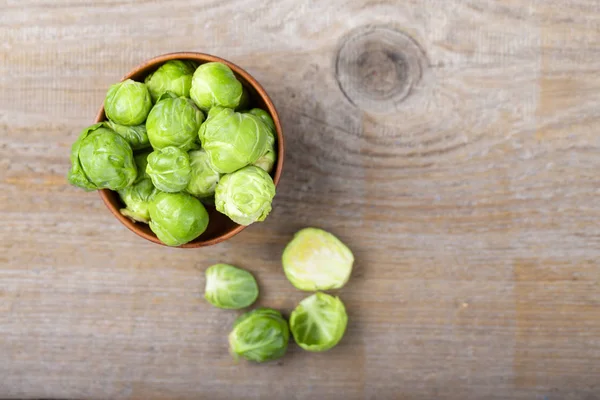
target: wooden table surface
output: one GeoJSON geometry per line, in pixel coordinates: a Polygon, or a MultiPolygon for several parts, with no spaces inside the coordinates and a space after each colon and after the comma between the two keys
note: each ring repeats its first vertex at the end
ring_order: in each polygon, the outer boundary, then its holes
{"type": "Polygon", "coordinates": [[[511,0],[313,1],[0,0],[0,398],[179,399],[600,399],[600,2],[596,0],[511,0]],[[69,147],[83,127],[91,123],[109,85],[138,63],[162,53],[185,50],[213,53],[243,66],[264,85],[280,111],[288,148],[283,175],[270,217],[225,243],[196,251],[164,248],[137,238],[113,218],[97,195],[73,188],[66,183],[69,147]],[[334,232],[355,251],[356,263],[350,282],[338,292],[348,308],[350,323],[342,343],[327,353],[310,354],[293,345],[284,359],[264,365],[236,364],[228,354],[226,338],[237,312],[214,309],[202,299],[205,267],[223,261],[253,270],[261,286],[260,304],[289,312],[307,294],[294,289],[285,278],[280,265],[281,250],[297,229],[315,225],[334,232]]]}

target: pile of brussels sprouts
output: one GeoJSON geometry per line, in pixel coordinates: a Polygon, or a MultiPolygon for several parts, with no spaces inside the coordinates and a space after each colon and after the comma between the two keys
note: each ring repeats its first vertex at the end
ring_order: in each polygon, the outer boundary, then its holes
{"type": "Polygon", "coordinates": [[[250,107],[249,95],[228,66],[215,62],[198,65],[190,61],[173,60],[165,63],[147,77],[143,83],[129,79],[111,86],[105,98],[104,107],[108,121],[93,125],[83,130],[71,149],[71,168],[67,177],[70,183],[86,190],[109,189],[117,191],[124,205],[120,212],[134,221],[146,223],[162,242],[170,246],[179,246],[196,238],[204,232],[208,225],[208,213],[203,205],[214,205],[216,209],[238,224],[245,225],[264,220],[271,210],[271,203],[275,194],[275,186],[270,174],[276,161],[275,126],[271,116],[264,110],[250,107]]]}
{"type": "MultiPolygon", "coordinates": [[[[298,289],[317,292],[302,300],[292,312],[288,323],[279,311],[269,308],[259,308],[245,313],[237,318],[229,335],[229,343],[230,351],[235,358],[242,357],[250,361],[261,362],[277,359],[286,354],[290,331],[296,343],[303,349],[314,352],[325,351],[337,345],[344,335],[348,320],[344,304],[339,298],[325,293],[320,290],[338,289],[345,285],[350,276],[354,260],[352,252],[335,236],[323,230],[314,228],[305,228],[297,233],[285,248],[282,258],[283,269],[288,280],[298,289]]],[[[225,309],[240,309],[252,305],[258,297],[259,293],[257,282],[250,272],[227,264],[216,264],[206,270],[205,298],[208,302],[217,307],[225,309]]]]}

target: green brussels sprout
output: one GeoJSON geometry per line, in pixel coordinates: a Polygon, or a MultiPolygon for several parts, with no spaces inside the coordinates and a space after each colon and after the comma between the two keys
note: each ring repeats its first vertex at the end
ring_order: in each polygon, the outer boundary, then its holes
{"type": "Polygon", "coordinates": [[[150,179],[142,179],[142,180],[130,186],[118,191],[120,197],[127,207],[120,209],[121,214],[135,221],[148,223],[150,218],[149,211],[149,206],[150,202],[157,192],[157,190],[152,183],[150,179]]]}
{"type": "Polygon", "coordinates": [[[137,178],[132,185],[118,191],[119,195],[126,207],[120,210],[121,214],[135,221],[149,223],[149,203],[158,191],[153,185],[149,176],[145,171],[147,164],[147,157],[151,152],[145,152],[133,156],[137,170],[137,178]]]}
{"type": "Polygon", "coordinates": [[[109,120],[104,122],[104,126],[108,127],[121,136],[129,143],[133,151],[149,148],[150,144],[147,133],[145,124],[135,126],[131,126],[121,125],[109,120]]]}
{"type": "Polygon", "coordinates": [[[289,328],[287,322],[278,311],[266,308],[261,308],[246,313],[237,318],[229,337],[230,352],[235,358],[242,357],[250,361],[263,362],[277,359],[282,357],[286,353],[289,339],[289,328]]]}
{"type": "MultiPolygon", "coordinates": [[[[248,111],[248,113],[249,113],[256,116],[260,118],[270,130],[273,136],[274,135],[276,131],[276,130],[274,122],[268,112],[259,108],[254,108],[248,111]]],[[[274,140],[274,136],[273,137],[273,142],[274,140]]]]}
{"type": "Polygon", "coordinates": [[[340,299],[325,293],[318,292],[301,301],[298,306],[294,309],[290,316],[290,329],[297,344],[302,348],[309,351],[316,352],[325,351],[335,346],[342,338],[346,329],[348,318],[344,305],[340,299]]]}
{"type": "Polygon", "coordinates": [[[145,79],[145,84],[147,85],[153,101],[156,102],[161,95],[168,91],[172,92],[178,97],[189,97],[192,79],[192,77],[197,66],[195,62],[189,61],[175,60],[171,60],[160,66],[157,70],[150,74],[145,79]]]}
{"type": "Polygon", "coordinates": [[[275,194],[275,186],[271,177],[263,170],[254,166],[248,166],[231,174],[224,175],[217,186],[215,194],[215,199],[216,209],[220,212],[226,215],[235,222],[241,225],[249,225],[255,222],[264,220],[271,210],[271,203],[275,194]]]}
{"type": "Polygon", "coordinates": [[[283,252],[282,261],[284,272],[289,281],[298,289],[306,291],[337,289],[345,285],[350,276],[354,260],[354,256],[347,246],[342,243],[337,237],[323,230],[315,228],[305,228],[296,233],[294,237],[288,244],[283,252]]]}
{"type": "Polygon", "coordinates": [[[179,246],[193,240],[202,234],[206,229],[208,225],[209,219],[208,213],[200,201],[194,197],[186,193],[169,193],[159,192],[153,198],[150,203],[149,208],[150,221],[149,225],[151,229],[163,243],[169,246],[179,246]]]}
{"type": "Polygon", "coordinates": [[[146,150],[145,152],[134,155],[134,159],[136,166],[138,172],[137,177],[134,183],[137,183],[144,179],[150,179],[150,177],[147,173],[146,170],[148,162],[147,159],[148,155],[152,152],[146,150]]]}
{"type": "Polygon", "coordinates": [[[240,99],[239,103],[235,108],[236,111],[240,111],[245,110],[250,106],[251,100],[249,93],[245,87],[242,87],[242,95],[240,99]]]}
{"type": "Polygon", "coordinates": [[[137,172],[131,147],[121,136],[99,123],[91,126],[83,130],[78,138],[72,146],[70,155],[71,165],[68,175],[69,182],[88,191],[104,188],[114,190],[120,190],[130,185],[136,180],[137,172]]]}
{"type": "Polygon", "coordinates": [[[253,163],[266,152],[268,148],[270,132],[264,123],[256,116],[246,113],[239,113],[227,108],[215,107],[209,112],[207,120],[200,128],[199,135],[202,146],[209,156],[211,164],[216,171],[223,173],[230,173],[253,163]]]}
{"type": "Polygon", "coordinates": [[[142,124],[146,119],[152,107],[152,100],[149,91],[145,84],[128,79],[124,81],[113,85],[108,90],[104,103],[106,116],[112,121],[120,125],[133,126],[142,124]]]}
{"type": "Polygon", "coordinates": [[[257,161],[252,164],[258,167],[269,173],[272,171],[276,161],[276,153],[275,148],[271,146],[264,155],[260,157],[257,161]]]}
{"type": "Polygon", "coordinates": [[[253,275],[248,271],[226,264],[216,264],[206,269],[206,276],[205,299],[211,304],[219,308],[228,309],[239,309],[247,307],[254,303],[258,297],[259,292],[257,283],[253,275]]]}
{"type": "Polygon", "coordinates": [[[188,152],[190,160],[191,174],[190,180],[185,190],[189,193],[201,199],[207,197],[213,196],[217,185],[220,179],[221,174],[213,170],[208,159],[207,153],[203,150],[197,150],[188,152]]]}
{"type": "Polygon", "coordinates": [[[206,112],[216,106],[220,106],[230,108],[235,108],[239,105],[243,95],[243,86],[237,79],[229,67],[223,63],[215,62],[211,62],[200,65],[193,74],[190,92],[190,96],[199,108],[206,112]]]}
{"type": "Polygon", "coordinates": [[[277,156],[276,157],[275,142],[275,134],[276,130],[274,122],[270,115],[265,111],[259,108],[253,108],[247,113],[254,115],[262,120],[262,121],[269,129],[269,135],[267,141],[267,148],[264,154],[255,161],[253,165],[257,166],[269,173],[271,172],[275,164],[277,156]]]}
{"type": "Polygon", "coordinates": [[[191,100],[185,97],[175,97],[170,91],[161,96],[156,104],[150,112],[146,124],[149,140],[154,149],[159,149],[171,146],[177,147],[185,151],[198,147],[198,131],[204,119],[204,115],[194,104],[191,100]]]}
{"type": "Polygon", "coordinates": [[[146,171],[155,187],[164,192],[174,193],[179,192],[185,189],[190,181],[191,171],[189,155],[185,152],[176,147],[169,146],[162,149],[158,149],[148,155],[146,171]]]}

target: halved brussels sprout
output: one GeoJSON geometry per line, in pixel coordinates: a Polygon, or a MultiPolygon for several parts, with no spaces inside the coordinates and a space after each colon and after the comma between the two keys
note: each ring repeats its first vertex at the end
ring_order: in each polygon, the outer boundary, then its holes
{"type": "Polygon", "coordinates": [[[190,149],[199,147],[198,142],[198,132],[204,119],[204,115],[194,104],[190,99],[183,97],[175,97],[170,91],[161,96],[156,104],[151,110],[146,123],[149,140],[154,149],[161,149],[170,146],[174,146],[186,151],[190,149]]]}
{"type": "Polygon", "coordinates": [[[105,188],[113,190],[120,190],[132,184],[138,176],[131,147],[121,136],[99,123],[91,126],[83,130],[78,138],[72,146],[70,155],[71,165],[68,175],[68,180],[72,184],[88,191],[105,188]]]}
{"type": "Polygon", "coordinates": [[[296,343],[302,348],[309,351],[318,352],[327,350],[332,348],[342,339],[347,325],[348,317],[343,303],[338,297],[334,297],[325,293],[318,292],[301,301],[290,315],[290,328],[296,343]]]}
{"type": "Polygon", "coordinates": [[[235,358],[242,357],[248,360],[258,362],[263,362],[280,358],[286,353],[289,339],[289,328],[287,322],[278,311],[266,308],[261,308],[246,313],[238,317],[229,336],[230,351],[235,358]]]}
{"type": "Polygon", "coordinates": [[[209,218],[207,211],[198,199],[186,193],[170,193],[158,192],[151,201],[149,207],[150,222],[149,225],[151,229],[163,243],[169,246],[178,246],[190,242],[202,234],[208,226],[209,218]]]}
{"type": "Polygon", "coordinates": [[[206,276],[205,299],[214,306],[225,309],[239,309],[247,307],[254,303],[258,297],[259,292],[257,283],[253,275],[248,271],[226,264],[216,264],[206,269],[206,276]]]}
{"type": "Polygon", "coordinates": [[[158,149],[148,155],[146,171],[155,187],[164,192],[172,193],[181,191],[185,189],[190,181],[191,171],[189,155],[177,147],[170,146],[162,149],[158,149]]]}
{"type": "Polygon", "coordinates": [[[182,96],[189,97],[191,85],[192,77],[197,66],[193,61],[171,60],[160,66],[157,70],[146,77],[145,82],[151,95],[153,101],[156,102],[161,95],[168,91],[172,92],[178,97],[182,96]]]}
{"type": "Polygon", "coordinates": [[[217,185],[221,176],[221,174],[213,170],[208,159],[208,154],[203,150],[198,150],[188,152],[190,159],[191,175],[190,180],[185,190],[189,193],[201,199],[207,197],[213,196],[217,185]]]}
{"type": "Polygon", "coordinates": [[[215,107],[209,112],[207,120],[200,128],[199,135],[203,149],[208,153],[211,164],[216,171],[223,173],[230,173],[236,171],[245,166],[253,163],[266,152],[269,143],[270,131],[258,117],[248,113],[239,113],[227,108],[215,107]]]}
{"type": "Polygon", "coordinates": [[[150,202],[157,192],[157,190],[152,183],[150,179],[143,179],[131,186],[125,188],[118,191],[120,197],[127,207],[120,209],[121,214],[135,221],[148,223],[150,218],[149,211],[149,206],[150,202]]]}
{"type": "Polygon", "coordinates": [[[248,166],[231,174],[224,175],[217,186],[215,194],[215,199],[216,209],[220,212],[226,215],[235,222],[241,225],[249,225],[254,222],[263,221],[267,216],[271,210],[271,203],[275,194],[275,186],[271,177],[263,170],[254,166],[248,166]]]}
{"type": "Polygon", "coordinates": [[[234,108],[239,105],[243,94],[243,88],[241,84],[227,65],[217,62],[210,62],[201,65],[197,68],[193,75],[190,92],[190,96],[199,108],[206,112],[216,106],[220,106],[230,108],[234,108]]]}
{"type": "Polygon", "coordinates": [[[106,96],[104,105],[106,116],[112,121],[120,125],[133,126],[142,124],[146,119],[152,107],[152,100],[149,91],[145,84],[128,79],[124,81],[113,85],[109,89],[106,96]]]}
{"type": "Polygon", "coordinates": [[[296,233],[294,237],[288,244],[283,252],[282,261],[284,271],[287,278],[296,288],[306,291],[327,290],[341,288],[349,280],[354,260],[354,256],[347,246],[342,243],[337,237],[323,230],[315,228],[305,228],[296,233]]]}

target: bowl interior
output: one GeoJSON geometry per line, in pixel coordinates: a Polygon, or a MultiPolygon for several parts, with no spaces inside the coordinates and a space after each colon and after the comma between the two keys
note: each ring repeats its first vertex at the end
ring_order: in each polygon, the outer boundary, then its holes
{"type": "MultiPolygon", "coordinates": [[[[251,100],[251,106],[261,108],[269,112],[273,119],[276,127],[277,162],[271,174],[276,185],[278,184],[282,169],[284,152],[281,125],[277,112],[272,102],[260,84],[246,72],[235,64],[211,55],[199,53],[171,53],[150,60],[140,65],[124,76],[122,80],[131,79],[142,82],[147,75],[169,60],[191,60],[201,64],[208,62],[221,62],[229,66],[248,92],[251,100]]],[[[228,239],[243,230],[245,226],[238,225],[223,214],[219,213],[213,206],[206,206],[209,216],[209,224],[205,232],[197,238],[179,247],[192,248],[206,246],[218,243],[228,239]]],[[[164,245],[150,229],[147,224],[134,222],[121,214],[119,210],[124,207],[118,193],[107,189],[98,191],[104,202],[114,216],[129,229],[141,237],[158,244],[164,245]]],[[[96,122],[101,122],[107,120],[102,105],[96,118],[96,122]]]]}

